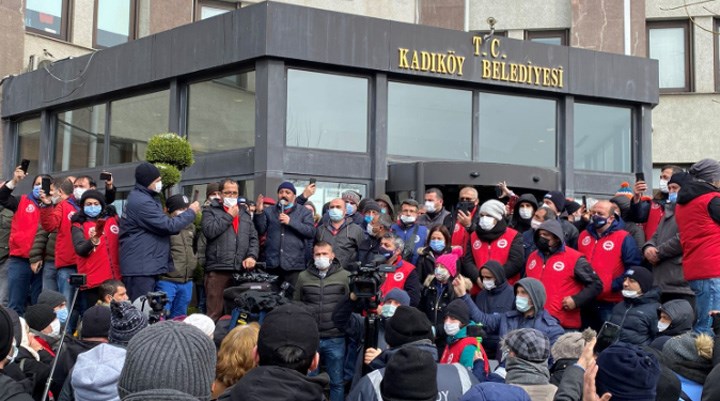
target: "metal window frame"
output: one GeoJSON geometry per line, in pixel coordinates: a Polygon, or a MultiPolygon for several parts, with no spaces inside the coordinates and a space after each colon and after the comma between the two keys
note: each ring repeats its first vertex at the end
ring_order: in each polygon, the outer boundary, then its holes
{"type": "Polygon", "coordinates": [[[658,87],[661,94],[669,93],[690,92],[694,91],[694,64],[693,60],[694,56],[693,45],[693,33],[691,21],[687,19],[680,19],[678,20],[662,20],[646,21],[646,35],[647,39],[646,44],[648,57],[650,57],[650,50],[651,46],[650,35],[650,31],[654,29],[683,28],[684,32],[685,60],[685,83],[683,87],[671,88],[666,88],[658,87]]]}

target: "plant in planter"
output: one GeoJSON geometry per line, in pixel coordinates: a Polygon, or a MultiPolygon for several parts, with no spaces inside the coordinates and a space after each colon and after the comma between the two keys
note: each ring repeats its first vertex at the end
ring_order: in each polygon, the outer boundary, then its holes
{"type": "Polygon", "coordinates": [[[163,196],[167,189],[179,183],[182,177],[181,170],[191,166],[194,162],[193,152],[191,146],[187,140],[174,133],[161,133],[153,136],[148,142],[146,153],[146,160],[156,165],[160,172],[163,185],[163,196]]]}

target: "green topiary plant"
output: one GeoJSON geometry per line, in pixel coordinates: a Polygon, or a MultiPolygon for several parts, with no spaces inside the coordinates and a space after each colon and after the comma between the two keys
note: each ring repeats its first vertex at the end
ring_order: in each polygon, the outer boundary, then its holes
{"type": "Polygon", "coordinates": [[[180,182],[181,178],[181,172],[174,166],[170,164],[164,163],[157,163],[156,161],[155,166],[159,169],[161,176],[161,180],[163,184],[163,190],[171,187],[175,185],[180,182]]]}
{"type": "Polygon", "coordinates": [[[174,133],[162,133],[152,137],[148,142],[146,153],[146,161],[153,163],[165,163],[175,166],[178,170],[182,170],[194,164],[193,152],[191,146],[187,140],[174,133]]]}

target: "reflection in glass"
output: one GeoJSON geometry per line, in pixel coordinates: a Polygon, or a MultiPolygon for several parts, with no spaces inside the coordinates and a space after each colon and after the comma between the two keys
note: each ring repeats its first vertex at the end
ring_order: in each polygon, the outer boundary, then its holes
{"type": "Polygon", "coordinates": [[[649,58],[657,59],[659,63],[659,84],[660,88],[683,88],[686,86],[685,71],[686,66],[685,43],[685,28],[653,28],[649,30],[649,58]]]}
{"type": "Polygon", "coordinates": [[[424,158],[463,160],[471,160],[472,91],[468,91],[400,83],[390,81],[388,89],[388,154],[424,158]]]}
{"type": "Polygon", "coordinates": [[[111,102],[111,115],[110,164],[127,163],[145,160],[145,153],[148,139],[155,134],[167,132],[169,119],[169,90],[162,91],[111,102]]]}
{"type": "Polygon", "coordinates": [[[25,8],[25,26],[31,28],[46,32],[54,36],[61,36],[63,8],[63,0],[27,0],[25,8]]]}
{"type": "MultiPolygon", "coordinates": [[[[367,196],[367,186],[364,184],[346,183],[323,181],[317,181],[316,183],[317,189],[314,195],[308,199],[314,203],[318,215],[322,213],[322,209],[324,204],[336,198],[341,198],[341,195],[344,191],[351,190],[357,191],[363,198],[367,196]]],[[[309,183],[308,180],[292,180],[288,180],[293,183],[300,193],[309,183]]]]}
{"type": "Polygon", "coordinates": [[[368,80],[364,78],[318,73],[290,69],[287,73],[287,111],[286,146],[357,152],[367,152],[368,88],[368,80]]]}
{"type": "Polygon", "coordinates": [[[556,163],[556,104],[555,100],[485,93],[480,93],[479,122],[480,137],[479,142],[479,159],[482,161],[533,166],[554,167],[556,163]]]}
{"type": "Polygon", "coordinates": [[[195,153],[205,153],[233,149],[253,147],[255,143],[255,71],[222,77],[189,85],[188,139],[195,153]]]}
{"type": "Polygon", "coordinates": [[[131,4],[131,0],[98,0],[97,5],[96,35],[95,40],[98,47],[109,47],[128,42],[130,35],[130,18],[132,10],[131,4]]]}
{"type": "Polygon", "coordinates": [[[27,159],[31,161],[28,169],[28,175],[31,177],[37,175],[38,171],[40,144],[40,128],[41,126],[39,118],[32,119],[23,121],[18,124],[18,152],[16,160],[16,165],[19,165],[22,159],[27,159]]]}
{"type": "Polygon", "coordinates": [[[574,165],[577,169],[612,172],[631,172],[631,121],[632,113],[631,108],[604,106],[576,103],[574,109],[574,165]]]}
{"type": "Polygon", "coordinates": [[[53,171],[62,171],[81,168],[91,168],[104,164],[105,122],[106,106],[102,104],[89,107],[58,113],[55,140],[55,155],[53,167],[53,171]]]}
{"type": "Polygon", "coordinates": [[[536,37],[529,40],[536,43],[539,43],[551,45],[562,45],[562,38],[560,37],[536,37]]]}

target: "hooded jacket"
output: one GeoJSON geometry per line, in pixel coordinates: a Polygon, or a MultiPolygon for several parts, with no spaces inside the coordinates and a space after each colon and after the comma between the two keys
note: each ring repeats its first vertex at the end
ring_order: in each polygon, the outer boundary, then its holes
{"type": "Polygon", "coordinates": [[[654,280],[653,285],[659,287],[663,294],[681,294],[694,295],[694,293],[685,279],[683,270],[682,259],[683,251],[680,239],[677,223],[675,217],[675,212],[676,204],[669,203],[664,206],[665,211],[660,220],[656,230],[650,239],[643,245],[643,250],[648,247],[653,247],[657,249],[659,259],[659,263],[653,266],[652,269],[654,280]]]}
{"type": "MultiPolygon", "coordinates": [[[[513,310],[515,299],[513,288],[507,281],[503,267],[495,261],[488,261],[482,268],[489,270],[495,278],[495,288],[489,290],[483,289],[476,295],[475,302],[479,310],[487,314],[502,314],[513,310]]],[[[489,357],[493,358],[498,347],[500,338],[497,333],[487,333],[487,337],[483,338],[483,345],[489,357]]]]}
{"type": "Polygon", "coordinates": [[[651,346],[661,351],[666,341],[675,336],[681,335],[691,331],[695,320],[694,311],[688,301],[681,299],[675,299],[662,304],[658,309],[658,316],[660,311],[665,312],[671,319],[670,325],[666,330],[659,332],[657,337],[652,341],[651,346]]]}
{"type": "Polygon", "coordinates": [[[62,351],[58,352],[59,355],[57,365],[53,375],[53,381],[51,384],[51,390],[56,396],[60,394],[64,383],[72,370],[76,362],[79,355],[88,351],[103,343],[100,342],[94,342],[77,339],[69,335],[66,335],[63,345],[62,351]]]}
{"type": "Polygon", "coordinates": [[[530,223],[532,219],[532,214],[529,219],[524,219],[520,217],[519,212],[520,207],[518,206],[522,203],[530,203],[533,208],[533,214],[538,208],[538,204],[537,200],[533,194],[528,193],[526,194],[522,194],[518,199],[515,205],[510,223],[510,227],[516,230],[521,233],[531,229],[530,223]]]}
{"type": "Polygon", "coordinates": [[[307,306],[315,317],[317,322],[321,338],[343,337],[343,333],[340,328],[335,325],[332,318],[333,311],[349,295],[349,272],[342,268],[338,260],[334,258],[325,276],[321,277],[319,270],[312,264],[304,271],[299,274],[295,287],[294,300],[301,302],[307,306]]]}
{"type": "Polygon", "coordinates": [[[616,324],[621,327],[619,337],[619,341],[631,344],[640,345],[649,345],[652,340],[656,337],[658,330],[657,326],[658,320],[658,315],[657,311],[660,306],[659,299],[660,295],[658,289],[652,289],[637,298],[625,298],[613,308],[610,322],[616,324]]]}
{"type": "MultiPolygon", "coordinates": [[[[501,339],[509,332],[516,329],[525,328],[533,328],[542,332],[549,338],[551,345],[565,332],[557,319],[553,317],[544,309],[547,296],[544,287],[540,281],[532,278],[523,278],[516,283],[514,287],[522,286],[528,294],[533,304],[534,314],[530,317],[525,317],[524,313],[514,310],[505,313],[495,314],[488,314],[481,311],[467,294],[462,297],[470,311],[471,320],[483,324],[485,330],[487,334],[496,333],[501,339]]],[[[497,355],[498,359],[502,354],[498,349],[497,355]]]]}
{"type": "Polygon", "coordinates": [[[277,366],[259,366],[252,369],[240,379],[232,389],[230,395],[230,401],[324,401],[323,389],[328,383],[327,375],[321,375],[313,377],[309,377],[293,370],[277,366]]]}
{"type": "Polygon", "coordinates": [[[717,188],[710,184],[698,181],[691,181],[682,186],[678,194],[677,205],[675,211],[679,234],[683,250],[683,260],[684,276],[686,280],[701,280],[711,278],[716,278],[720,276],[720,195],[717,188]]]}
{"type": "Polygon", "coordinates": [[[119,397],[117,387],[122,369],[125,361],[126,352],[124,348],[108,344],[102,344],[90,350],[79,355],[70,379],[76,401],[119,401],[119,397]]]}

